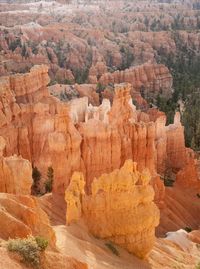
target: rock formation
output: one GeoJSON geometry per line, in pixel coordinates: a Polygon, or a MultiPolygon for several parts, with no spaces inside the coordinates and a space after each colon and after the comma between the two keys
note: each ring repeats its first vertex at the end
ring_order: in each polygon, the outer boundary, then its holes
{"type": "Polygon", "coordinates": [[[104,174],[92,182],[90,195],[85,195],[84,191],[83,176],[81,173],[77,173],[73,174],[72,179],[65,193],[65,197],[67,204],[67,212],[66,216],[67,224],[80,219],[81,214],[91,233],[97,237],[107,239],[121,246],[142,259],[147,255],[153,246],[155,237],[155,228],[159,222],[159,212],[153,201],[154,193],[153,188],[149,185],[150,179],[150,175],[147,170],[139,173],[136,168],[136,163],[130,160],[127,160],[122,168],[115,170],[109,174],[104,174]]]}
{"type": "Polygon", "coordinates": [[[182,186],[188,186],[195,185],[199,185],[200,188],[200,182],[198,182],[198,172],[196,160],[192,159],[190,159],[190,160],[176,175],[176,184],[178,184],[182,186]]]}
{"type": "Polygon", "coordinates": [[[5,228],[0,230],[0,238],[6,240],[10,238],[16,238],[20,237],[21,238],[26,237],[29,235],[37,236],[39,235],[47,238],[51,247],[55,248],[56,238],[53,230],[50,225],[49,220],[46,214],[41,209],[36,199],[26,195],[15,195],[11,194],[1,193],[0,196],[0,226],[5,228]]]}
{"type": "Polygon", "coordinates": [[[67,208],[66,221],[67,224],[71,224],[72,222],[76,222],[81,218],[82,212],[82,196],[86,193],[84,192],[85,182],[84,177],[81,173],[75,172],[74,172],[70,181],[70,183],[68,187],[67,186],[67,190],[65,193],[65,200],[67,204],[67,208]]]}
{"type": "Polygon", "coordinates": [[[59,252],[56,245],[56,240],[57,240],[55,232],[50,224],[49,218],[46,214],[40,207],[38,202],[38,198],[25,195],[17,195],[2,193],[0,193],[0,239],[1,243],[0,250],[1,261],[0,265],[0,269],[4,269],[5,268],[10,269],[14,268],[19,269],[25,269],[30,268],[30,265],[23,263],[21,257],[16,254],[17,253],[12,253],[7,250],[7,243],[6,241],[10,238],[23,238],[31,235],[36,236],[40,236],[48,240],[49,246],[45,252],[41,256],[41,267],[45,269],[49,268],[54,269],[62,268],[65,269],[87,269],[88,267],[86,263],[83,263],[73,258],[59,252]]]}
{"type": "Polygon", "coordinates": [[[5,140],[0,135],[0,192],[10,193],[17,194],[30,194],[31,190],[32,180],[32,169],[31,165],[29,161],[24,159],[21,157],[13,156],[7,157],[3,157],[3,151],[6,145],[5,140]]]}
{"type": "MultiPolygon", "coordinates": [[[[89,105],[86,97],[73,100],[67,104],[60,101],[49,94],[45,85],[48,81],[47,70],[45,66],[37,66],[26,75],[16,75],[9,77],[5,77],[0,80],[1,89],[0,98],[1,102],[0,119],[1,126],[0,133],[7,143],[4,152],[5,157],[15,154],[27,159],[45,175],[49,166],[54,168],[54,192],[63,194],[74,171],[82,171],[86,179],[88,191],[94,178],[104,173],[108,173],[122,166],[126,159],[132,159],[137,162],[139,171],[148,168],[153,176],[152,182],[157,177],[157,173],[164,175],[166,171],[171,169],[175,173],[182,169],[188,161],[187,154],[184,142],[183,128],[180,123],[179,114],[175,118],[175,123],[169,126],[165,126],[166,118],[163,114],[153,109],[146,112],[137,111],[131,101],[131,84],[117,84],[112,108],[108,100],[103,100],[102,106],[96,107],[89,105]],[[175,142],[178,137],[181,143],[175,142]]],[[[162,197],[163,190],[155,197],[162,197]]],[[[157,186],[162,186],[157,179],[157,186]]]]}
{"type": "Polygon", "coordinates": [[[107,85],[110,83],[116,84],[126,82],[130,83],[132,86],[132,93],[136,92],[140,92],[144,96],[149,97],[155,97],[159,94],[167,98],[171,97],[172,91],[172,77],[167,67],[163,65],[153,64],[149,63],[145,63],[145,64],[127,69],[123,71],[116,71],[113,73],[107,73],[103,74],[99,80],[100,84],[107,85]]]}

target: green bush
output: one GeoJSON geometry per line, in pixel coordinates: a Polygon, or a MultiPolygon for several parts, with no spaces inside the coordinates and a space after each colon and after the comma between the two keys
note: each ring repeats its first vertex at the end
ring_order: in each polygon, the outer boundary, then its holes
{"type": "Polygon", "coordinates": [[[8,250],[13,252],[17,252],[21,255],[23,259],[22,261],[31,265],[37,268],[39,267],[40,261],[40,257],[39,248],[35,239],[33,238],[35,237],[28,237],[30,238],[22,239],[13,239],[9,240],[8,245],[8,250]]]}
{"type": "Polygon", "coordinates": [[[37,237],[36,235],[35,240],[37,244],[40,249],[40,251],[44,251],[46,249],[48,245],[48,240],[42,237],[38,236],[37,237]]]}
{"type": "Polygon", "coordinates": [[[184,230],[189,233],[193,230],[192,229],[191,227],[185,227],[184,230]]]}
{"type": "Polygon", "coordinates": [[[168,177],[164,175],[165,176],[160,176],[161,180],[165,181],[164,182],[164,185],[167,187],[173,187],[173,185],[175,181],[169,177],[168,177]]]}
{"type": "Polygon", "coordinates": [[[114,255],[119,256],[119,252],[113,244],[112,242],[108,242],[104,244],[111,250],[114,255]]]}
{"type": "Polygon", "coordinates": [[[22,262],[26,263],[36,268],[39,268],[40,264],[40,252],[45,250],[48,245],[48,241],[45,239],[41,237],[33,237],[32,236],[22,239],[11,239],[9,240],[7,245],[7,249],[12,252],[16,252],[19,253],[22,258],[22,262]]]}
{"type": "Polygon", "coordinates": [[[164,181],[164,185],[167,187],[173,187],[174,181],[174,180],[167,178],[165,178],[164,181]]]}

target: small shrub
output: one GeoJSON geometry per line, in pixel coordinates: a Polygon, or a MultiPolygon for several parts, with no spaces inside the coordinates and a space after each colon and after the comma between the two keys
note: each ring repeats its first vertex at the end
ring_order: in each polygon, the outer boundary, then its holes
{"type": "Polygon", "coordinates": [[[168,177],[164,176],[160,176],[161,180],[165,181],[164,182],[164,185],[167,187],[173,187],[174,181],[174,180],[168,177]]]}
{"type": "Polygon", "coordinates": [[[193,230],[192,229],[191,227],[187,227],[187,226],[183,229],[187,232],[189,233],[193,230]]]}
{"type": "Polygon", "coordinates": [[[99,82],[98,81],[96,88],[96,92],[99,93],[103,92],[104,91],[106,87],[99,82]]]}
{"type": "Polygon", "coordinates": [[[49,86],[51,86],[57,84],[57,81],[55,80],[51,80],[48,85],[49,86]]]}
{"type": "Polygon", "coordinates": [[[65,79],[63,82],[63,84],[72,85],[73,83],[74,82],[69,79],[65,79]]]}
{"type": "Polygon", "coordinates": [[[173,187],[174,181],[174,180],[166,178],[164,180],[164,185],[167,187],[173,187]]]}
{"type": "Polygon", "coordinates": [[[34,237],[28,237],[30,238],[22,239],[12,239],[8,241],[8,247],[7,245],[8,250],[13,252],[17,252],[21,255],[23,259],[21,260],[25,263],[27,263],[37,268],[38,268],[40,263],[40,259],[39,248],[34,237]]]}
{"type": "Polygon", "coordinates": [[[40,264],[40,252],[45,250],[48,245],[48,241],[45,239],[39,236],[34,238],[35,237],[30,236],[30,237],[22,239],[11,239],[9,240],[7,245],[7,249],[12,252],[16,252],[19,253],[22,258],[22,262],[26,263],[36,268],[39,268],[40,264]]]}
{"type": "Polygon", "coordinates": [[[108,242],[104,244],[111,250],[114,255],[119,256],[119,252],[116,248],[112,243],[113,242],[108,242]]]}
{"type": "Polygon", "coordinates": [[[200,194],[198,193],[197,192],[197,197],[200,198],[200,194]]]}

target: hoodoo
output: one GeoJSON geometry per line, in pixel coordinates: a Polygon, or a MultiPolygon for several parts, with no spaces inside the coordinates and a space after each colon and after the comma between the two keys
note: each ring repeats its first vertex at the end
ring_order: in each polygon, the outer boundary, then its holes
{"type": "Polygon", "coordinates": [[[74,173],[70,183],[65,193],[65,197],[67,204],[67,210],[66,219],[68,224],[78,221],[82,217],[88,227],[90,232],[96,237],[109,240],[126,249],[130,252],[141,258],[147,257],[153,246],[155,241],[155,228],[159,223],[159,211],[153,201],[154,193],[152,186],[150,186],[150,173],[146,170],[141,173],[137,171],[136,164],[132,160],[127,160],[121,169],[117,169],[109,174],[104,174],[98,178],[95,178],[91,185],[91,195],[84,194],[84,179],[81,173],[74,173]]]}

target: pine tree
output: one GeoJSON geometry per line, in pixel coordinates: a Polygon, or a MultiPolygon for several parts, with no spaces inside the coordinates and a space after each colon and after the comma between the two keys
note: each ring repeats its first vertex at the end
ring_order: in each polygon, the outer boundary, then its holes
{"type": "Polygon", "coordinates": [[[53,183],[54,177],[54,171],[52,167],[50,167],[52,166],[48,167],[47,174],[47,180],[45,184],[45,188],[46,192],[52,192],[53,183]]]}
{"type": "Polygon", "coordinates": [[[41,174],[37,167],[35,167],[37,166],[33,167],[32,174],[33,181],[32,190],[32,194],[36,195],[40,193],[39,187],[39,183],[41,178],[41,174]]]}

